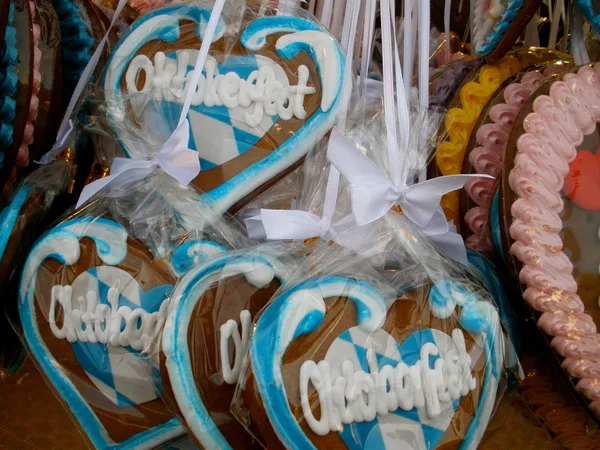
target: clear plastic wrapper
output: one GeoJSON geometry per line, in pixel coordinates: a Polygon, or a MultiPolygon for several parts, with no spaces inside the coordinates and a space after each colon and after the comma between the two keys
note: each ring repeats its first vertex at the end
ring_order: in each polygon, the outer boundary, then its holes
{"type": "Polygon", "coordinates": [[[504,361],[504,343],[497,312],[487,291],[445,261],[402,216],[394,215],[387,219],[398,234],[403,251],[400,264],[391,261],[383,272],[372,270],[366,261],[337,246],[325,246],[311,254],[254,320],[246,367],[239,381],[231,411],[265,448],[437,448],[446,445],[476,447],[503,391],[504,361]]]}
{"type": "MultiPolygon", "coordinates": [[[[319,24],[300,8],[286,7],[282,14],[274,4],[258,5],[233,2],[228,4],[217,28],[201,78],[188,115],[190,136],[187,147],[197,150],[202,170],[191,184],[206,194],[206,201],[221,211],[235,211],[296,168],[306,154],[332,127],[339,107],[345,58],[337,41],[319,24]]],[[[121,38],[107,64],[101,83],[106,109],[106,116],[126,155],[132,158],[147,158],[147,150],[138,138],[138,134],[160,132],[169,135],[177,126],[192,68],[203,33],[202,26],[211,10],[196,1],[162,7],[140,16],[121,38]],[[134,122],[136,127],[124,129],[119,124],[124,120],[134,122]]]]}
{"type": "Polygon", "coordinates": [[[252,318],[268,303],[274,293],[287,282],[288,278],[307,250],[301,242],[275,242],[240,250],[221,253],[203,263],[196,266],[180,278],[173,292],[162,339],[161,354],[161,371],[167,404],[186,426],[189,433],[201,448],[224,448],[247,449],[256,447],[256,441],[230,413],[230,405],[248,346],[252,318]]]}

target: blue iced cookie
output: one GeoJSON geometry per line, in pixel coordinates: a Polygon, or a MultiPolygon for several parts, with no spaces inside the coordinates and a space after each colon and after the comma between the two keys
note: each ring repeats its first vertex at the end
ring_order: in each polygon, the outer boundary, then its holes
{"type": "Polygon", "coordinates": [[[475,449],[479,443],[493,411],[503,364],[503,340],[496,309],[460,284],[444,281],[404,292],[396,299],[384,299],[380,293],[364,282],[338,277],[325,277],[305,280],[275,298],[256,320],[254,333],[250,342],[250,370],[240,397],[239,418],[249,412],[268,448],[309,449],[321,448],[378,449],[432,449],[446,445],[475,449]]]}
{"type": "Polygon", "coordinates": [[[154,448],[185,433],[181,424],[173,416],[162,399],[163,387],[161,383],[157,347],[169,304],[168,298],[175,281],[168,264],[155,258],[143,243],[131,237],[121,225],[109,219],[76,215],[51,229],[37,241],[30,252],[23,269],[19,292],[19,310],[24,336],[32,355],[50,384],[74,415],[93,446],[100,449],[125,449],[154,448]]]}

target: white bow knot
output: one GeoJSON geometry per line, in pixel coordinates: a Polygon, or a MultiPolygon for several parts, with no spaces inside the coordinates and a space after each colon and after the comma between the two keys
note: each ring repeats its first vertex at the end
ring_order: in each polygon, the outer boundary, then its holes
{"type": "Polygon", "coordinates": [[[200,164],[197,152],[188,148],[189,134],[189,125],[186,118],[163,145],[157,155],[151,160],[139,160],[127,158],[115,158],[111,166],[110,176],[95,181],[87,185],[82,191],[77,204],[77,209],[104,187],[110,184],[112,188],[116,188],[143,179],[158,167],[181,183],[187,185],[200,173],[200,164]]]}

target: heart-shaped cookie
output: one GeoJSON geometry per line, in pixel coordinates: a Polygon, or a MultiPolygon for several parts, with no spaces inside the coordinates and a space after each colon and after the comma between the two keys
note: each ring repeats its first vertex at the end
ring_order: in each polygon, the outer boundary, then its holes
{"type": "Polygon", "coordinates": [[[600,260],[597,249],[600,225],[600,215],[595,207],[597,199],[588,195],[598,191],[598,156],[586,150],[600,146],[597,124],[600,119],[600,64],[580,67],[543,83],[524,106],[512,130],[502,172],[497,214],[499,220],[502,251],[511,275],[523,285],[523,295],[540,328],[559,355],[563,367],[576,387],[589,401],[593,411],[600,415],[600,337],[596,329],[600,323],[600,260]]]}
{"type": "MultiPolygon", "coordinates": [[[[198,151],[202,171],[192,183],[206,194],[206,199],[221,213],[242,200],[247,201],[292,168],[332,127],[339,104],[345,58],[340,47],[333,37],[315,22],[305,18],[286,16],[257,17],[257,12],[249,7],[239,32],[225,32],[230,24],[220,21],[188,116],[190,127],[189,147],[198,151]]],[[[121,126],[124,118],[142,117],[141,128],[153,129],[162,126],[165,135],[169,134],[176,126],[210,11],[197,5],[179,5],[160,8],[138,19],[121,39],[107,64],[103,81],[109,117],[128,157],[139,158],[145,156],[145,149],[136,148],[130,136],[140,132],[139,128],[121,126]]]]}
{"type": "Polygon", "coordinates": [[[580,208],[590,211],[600,211],[600,152],[593,153],[588,150],[583,149],[578,151],[574,161],[569,164],[569,174],[565,177],[563,190],[569,199],[580,208]]]}
{"type": "Polygon", "coordinates": [[[435,448],[439,445],[455,445],[459,442],[474,448],[480,440],[493,410],[503,362],[502,336],[495,308],[462,286],[452,282],[441,282],[406,292],[390,304],[377,291],[365,283],[341,277],[325,277],[306,280],[285,291],[271,302],[255,322],[255,331],[250,344],[251,371],[244,381],[243,400],[268,448],[435,448]]]}
{"type": "Polygon", "coordinates": [[[180,279],[172,296],[172,303],[163,334],[162,351],[166,357],[163,372],[164,385],[170,384],[171,391],[166,396],[183,418],[191,435],[202,448],[254,448],[254,440],[231,414],[229,408],[248,347],[252,319],[265,305],[287,277],[288,269],[285,264],[269,254],[250,251],[224,253],[205,264],[196,266],[180,279]]]}
{"type": "Polygon", "coordinates": [[[33,247],[24,266],[19,293],[19,310],[24,334],[31,352],[50,383],[69,407],[94,446],[98,448],[127,448],[154,447],[183,434],[184,430],[160,398],[162,392],[156,347],[169,304],[168,297],[175,280],[166,264],[155,259],[144,244],[130,237],[122,226],[107,218],[87,217],[78,214],[52,228],[33,247]]]}

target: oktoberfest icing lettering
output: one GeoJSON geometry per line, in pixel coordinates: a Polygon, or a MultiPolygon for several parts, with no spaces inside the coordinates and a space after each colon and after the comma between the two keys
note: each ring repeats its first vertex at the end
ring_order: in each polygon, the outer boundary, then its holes
{"type": "Polygon", "coordinates": [[[424,408],[430,418],[438,417],[442,411],[442,406],[467,395],[476,388],[476,381],[471,372],[471,358],[467,352],[463,333],[458,328],[451,333],[454,348],[442,355],[435,343],[427,342],[421,346],[417,362],[410,366],[401,361],[394,367],[388,364],[379,368],[373,348],[367,349],[366,356],[369,369],[368,373],[356,367],[352,360],[346,359],[340,365],[340,375],[333,378],[331,364],[327,359],[316,363],[310,360],[303,363],[300,370],[300,391],[302,410],[308,425],[317,435],[324,435],[332,431],[341,431],[344,425],[356,422],[369,422],[375,419],[376,415],[385,415],[399,408],[408,411],[414,408],[424,408]],[[310,383],[314,386],[318,395],[321,414],[319,421],[315,418],[309,401],[308,390],[310,383]],[[430,356],[440,356],[431,367],[430,356]]]}
{"type": "MultiPolygon", "coordinates": [[[[244,121],[250,126],[257,126],[262,122],[264,115],[273,116],[277,115],[285,121],[292,118],[305,119],[307,114],[304,108],[304,96],[316,93],[316,88],[306,86],[309,76],[309,69],[303,65],[298,66],[298,85],[289,87],[286,75],[275,63],[263,65],[249,74],[248,78],[244,80],[236,72],[218,73],[216,60],[209,56],[205,64],[205,74],[201,74],[196,92],[191,101],[192,106],[203,105],[207,107],[222,106],[232,109],[240,107],[244,109],[244,121]]],[[[162,52],[157,52],[153,62],[145,55],[141,54],[133,58],[125,77],[128,93],[142,93],[151,94],[156,101],[161,100],[183,104],[193,70],[188,71],[190,60],[190,51],[178,51],[176,62],[170,59],[162,52]],[[141,73],[146,74],[143,86],[138,90],[137,81],[141,73]]]]}
{"type": "Polygon", "coordinates": [[[243,358],[247,351],[252,320],[249,311],[245,310],[240,312],[241,336],[238,327],[238,323],[232,319],[229,320],[220,327],[220,353],[222,372],[224,381],[228,384],[236,384],[240,374],[243,358]],[[232,355],[234,354],[233,367],[231,363],[232,355]],[[233,347],[229,344],[233,343],[233,347]]]}
{"type": "Polygon", "coordinates": [[[164,300],[157,312],[149,313],[141,308],[132,309],[127,306],[118,307],[118,303],[120,294],[118,286],[111,287],[108,291],[107,297],[108,305],[99,303],[98,292],[91,290],[87,291],[86,295],[73,298],[73,287],[57,285],[52,288],[49,315],[49,322],[50,328],[55,337],[59,339],[66,339],[69,343],[79,342],[98,343],[124,347],[130,346],[134,350],[141,351],[146,349],[153,344],[160,333],[166,316],[169,300],[164,300]],[[61,328],[57,324],[57,304],[61,307],[64,313],[61,328]]]}

